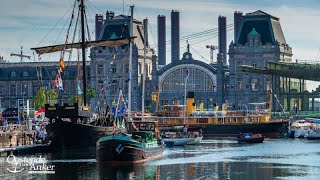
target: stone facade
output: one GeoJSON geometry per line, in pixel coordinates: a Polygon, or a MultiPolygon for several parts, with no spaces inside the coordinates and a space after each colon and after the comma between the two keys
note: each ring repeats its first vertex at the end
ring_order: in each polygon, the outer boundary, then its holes
{"type": "MultiPolygon", "coordinates": [[[[116,48],[104,47],[95,47],[91,49],[91,70],[92,74],[91,79],[91,87],[95,88],[98,96],[90,100],[95,109],[100,107],[104,107],[118,101],[119,95],[119,89],[121,89],[125,99],[127,99],[128,91],[129,56],[129,45],[124,45],[116,48]]],[[[132,85],[131,94],[131,106],[132,111],[141,111],[142,81],[142,75],[144,55],[144,27],[142,22],[134,19],[133,24],[133,36],[136,37],[133,44],[132,55],[132,70],[131,81],[132,85]]],[[[122,37],[129,37],[130,33],[130,16],[119,15],[111,18],[109,18],[104,21],[102,31],[98,40],[104,40],[122,37]]],[[[153,90],[151,81],[152,79],[152,58],[156,58],[152,49],[150,49],[147,40],[146,61],[146,85],[145,104],[146,108],[151,107],[151,91],[153,90]]]]}
{"type": "MultiPolygon", "coordinates": [[[[237,107],[246,104],[256,102],[265,102],[269,100],[268,94],[267,90],[272,87],[275,91],[274,93],[279,95],[280,88],[275,88],[281,85],[279,76],[269,76],[242,72],[239,67],[241,65],[253,66],[259,68],[265,68],[268,61],[277,62],[291,62],[292,53],[292,49],[286,42],[280,25],[279,18],[270,15],[261,11],[258,11],[246,14],[242,19],[241,27],[237,39],[229,45],[229,56],[230,82],[226,86],[230,105],[237,107]]],[[[279,107],[277,104],[275,108],[277,111],[279,107]]]]}
{"type": "MultiPolygon", "coordinates": [[[[33,98],[38,90],[42,86],[47,86],[49,89],[54,88],[54,80],[56,76],[57,70],[59,66],[59,62],[27,62],[13,63],[5,62],[0,64],[0,100],[2,108],[14,108],[18,107],[18,99],[24,99],[25,105],[26,108],[26,100],[29,99],[30,103],[30,108],[33,108],[33,98]]],[[[67,102],[68,98],[75,95],[77,91],[77,85],[76,81],[77,75],[77,62],[66,62],[66,67],[62,76],[64,88],[63,100],[67,102]]],[[[89,62],[87,65],[90,66],[89,62]]]]}

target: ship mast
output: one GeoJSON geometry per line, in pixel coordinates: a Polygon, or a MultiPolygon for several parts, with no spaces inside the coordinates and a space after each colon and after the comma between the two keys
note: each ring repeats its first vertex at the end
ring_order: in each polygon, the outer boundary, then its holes
{"type": "MultiPolygon", "coordinates": [[[[130,41],[130,45],[129,60],[129,74],[128,81],[129,79],[128,84],[128,120],[130,120],[131,114],[131,88],[132,82],[131,84],[132,78],[131,80],[132,70],[132,49],[133,43],[134,42],[130,41]]],[[[130,5],[131,11],[130,28],[130,37],[132,37],[133,33],[133,13],[134,5],[132,5],[131,7],[130,5]]]]}
{"type": "Polygon", "coordinates": [[[83,77],[83,84],[84,106],[86,106],[87,102],[86,89],[87,91],[86,82],[86,65],[85,48],[85,36],[84,19],[84,8],[85,8],[83,0],[80,0],[80,6],[79,6],[81,13],[81,34],[82,38],[81,39],[82,51],[82,55],[83,77]]]}

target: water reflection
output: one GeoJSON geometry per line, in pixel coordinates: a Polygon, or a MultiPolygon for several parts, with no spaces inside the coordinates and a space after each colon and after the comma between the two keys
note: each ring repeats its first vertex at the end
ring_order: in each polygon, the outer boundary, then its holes
{"type": "Polygon", "coordinates": [[[127,166],[115,166],[104,164],[97,164],[95,158],[95,149],[73,150],[65,150],[41,155],[47,159],[49,164],[55,164],[55,175],[35,174],[30,175],[26,171],[16,174],[9,173],[6,169],[5,157],[0,157],[0,179],[85,179],[118,179],[122,180],[131,179],[227,179],[316,179],[320,176],[320,141],[293,140],[291,139],[267,139],[263,144],[247,145],[240,145],[231,140],[225,139],[207,141],[198,146],[193,146],[166,148],[164,152],[164,157],[160,160],[148,162],[144,164],[127,166]]]}
{"type": "Polygon", "coordinates": [[[135,165],[113,165],[97,164],[98,175],[98,179],[108,179],[112,180],[117,179],[125,180],[134,179],[142,179],[155,180],[159,180],[160,178],[160,166],[146,166],[141,164],[135,165]]]}

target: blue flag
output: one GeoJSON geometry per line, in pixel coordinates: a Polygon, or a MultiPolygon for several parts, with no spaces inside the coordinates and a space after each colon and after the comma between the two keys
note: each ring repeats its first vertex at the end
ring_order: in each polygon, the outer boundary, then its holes
{"type": "Polygon", "coordinates": [[[49,88],[49,83],[47,81],[45,88],[47,91],[49,88]]]}
{"type": "Polygon", "coordinates": [[[118,108],[114,107],[113,106],[112,111],[114,113],[114,117],[116,120],[117,116],[117,109],[118,108]]]}
{"type": "Polygon", "coordinates": [[[82,91],[80,86],[81,82],[79,79],[77,82],[78,92],[78,94],[82,94],[84,92],[82,91]]]}
{"type": "Polygon", "coordinates": [[[126,111],[126,109],[127,108],[123,107],[120,112],[121,112],[122,115],[125,115],[126,111]]]}

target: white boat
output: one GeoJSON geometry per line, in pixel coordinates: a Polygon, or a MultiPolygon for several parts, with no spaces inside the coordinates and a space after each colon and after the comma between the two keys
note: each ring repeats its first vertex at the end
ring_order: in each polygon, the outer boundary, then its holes
{"type": "Polygon", "coordinates": [[[314,120],[312,121],[311,122],[311,129],[309,133],[305,135],[305,138],[310,139],[320,139],[320,120],[314,120]]]}
{"type": "Polygon", "coordinates": [[[291,125],[291,130],[293,133],[295,138],[304,138],[306,135],[307,133],[308,135],[311,129],[311,123],[305,120],[299,120],[295,122],[291,125]]]}
{"type": "Polygon", "coordinates": [[[165,144],[170,147],[175,146],[193,145],[201,144],[200,143],[203,137],[196,134],[194,134],[190,133],[188,137],[184,137],[180,132],[166,132],[162,134],[162,139],[165,144]]]}
{"type": "Polygon", "coordinates": [[[170,147],[175,146],[183,146],[188,144],[189,143],[193,143],[195,138],[162,138],[162,140],[166,145],[170,147]]]}
{"type": "Polygon", "coordinates": [[[199,142],[201,142],[203,137],[202,136],[196,137],[195,136],[194,140],[186,144],[191,145],[196,145],[201,143],[199,142]]]}

